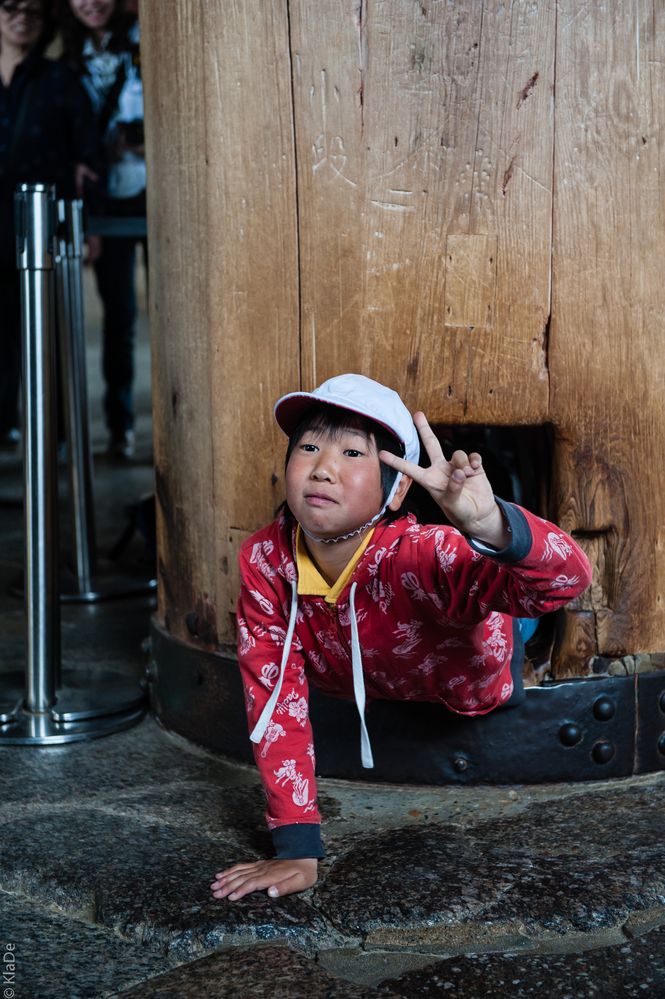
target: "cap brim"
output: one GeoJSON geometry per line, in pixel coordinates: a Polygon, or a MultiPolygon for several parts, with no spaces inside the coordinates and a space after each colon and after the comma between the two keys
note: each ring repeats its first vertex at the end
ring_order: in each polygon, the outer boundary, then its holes
{"type": "Polygon", "coordinates": [[[277,401],[274,410],[274,415],[279,427],[289,438],[304,418],[307,411],[314,406],[328,406],[354,414],[382,426],[389,433],[403,446],[393,429],[389,427],[380,420],[366,412],[348,405],[335,402],[329,399],[322,399],[317,396],[307,393],[292,393],[277,401]]]}
{"type": "Polygon", "coordinates": [[[290,437],[303,418],[308,409],[322,401],[308,393],[292,393],[281,398],[275,405],[274,414],[277,424],[286,435],[290,437]]]}

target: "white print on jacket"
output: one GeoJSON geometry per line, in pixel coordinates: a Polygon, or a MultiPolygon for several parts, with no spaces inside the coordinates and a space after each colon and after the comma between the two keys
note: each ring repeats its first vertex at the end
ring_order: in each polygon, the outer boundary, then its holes
{"type": "Polygon", "coordinates": [[[474,684],[477,689],[484,689],[498,679],[502,672],[503,672],[503,668],[491,674],[474,684]]]}
{"type": "Polygon", "coordinates": [[[453,548],[451,544],[448,544],[444,550],[439,546],[442,542],[443,534],[440,540],[438,536],[437,536],[435,549],[438,561],[441,568],[444,573],[449,573],[457,556],[457,552],[453,548]]]}
{"type": "Polygon", "coordinates": [[[313,650],[308,653],[309,661],[317,672],[321,674],[325,673],[327,669],[327,665],[319,652],[313,650]]]}
{"type": "Polygon", "coordinates": [[[395,646],[393,650],[394,654],[400,656],[408,656],[419,643],[421,640],[420,632],[423,626],[423,621],[413,620],[408,623],[398,623],[397,627],[393,633],[396,639],[400,640],[401,644],[395,646]]]}
{"type": "MultiPolygon", "coordinates": [[[[278,625],[272,625],[268,626],[268,633],[275,644],[280,647],[285,644],[286,636],[286,629],[278,625]]],[[[291,648],[294,650],[302,650],[302,644],[295,631],[292,637],[291,648]]]]}
{"type": "Polygon", "coordinates": [[[245,688],[245,703],[247,713],[251,718],[255,704],[255,698],[253,685],[245,688]]]}
{"type": "Polygon", "coordinates": [[[372,561],[367,566],[367,570],[370,576],[375,578],[380,568],[381,562],[385,559],[392,557],[396,554],[395,542],[393,542],[390,548],[382,547],[377,549],[374,553],[372,561]]]}
{"type": "Polygon", "coordinates": [[[303,601],[299,603],[297,611],[297,623],[300,624],[304,623],[305,618],[312,618],[314,615],[314,610],[310,603],[303,601]]]}
{"type": "Polygon", "coordinates": [[[551,584],[551,589],[556,590],[563,589],[574,586],[579,582],[581,577],[577,575],[569,577],[564,574],[559,574],[551,584]]]}
{"type": "Polygon", "coordinates": [[[300,807],[305,807],[307,811],[312,810],[315,804],[309,801],[309,780],[305,778],[296,769],[296,760],[282,760],[282,766],[277,770],[273,771],[276,780],[275,784],[285,787],[289,784],[293,786],[292,795],[292,799],[295,804],[300,807]]]}
{"type": "Polygon", "coordinates": [[[275,612],[274,606],[272,602],[258,591],[253,589],[249,591],[262,611],[270,616],[274,616],[275,612]]]}
{"type": "Polygon", "coordinates": [[[409,571],[401,574],[401,582],[404,589],[411,597],[414,602],[431,602],[436,609],[442,611],[443,609],[443,603],[438,594],[433,592],[427,593],[421,586],[419,578],[414,572],[409,571]]]}
{"type": "Polygon", "coordinates": [[[468,647],[469,643],[461,639],[451,637],[443,641],[436,646],[437,651],[445,649],[458,647],[459,648],[468,647]]]}
{"type": "Polygon", "coordinates": [[[280,569],[285,579],[290,583],[296,581],[297,577],[295,563],[282,551],[280,559],[280,569]]]}
{"type": "Polygon", "coordinates": [[[279,675],[279,668],[276,663],[266,663],[261,668],[261,675],[258,680],[268,689],[272,690],[279,675]]]}
{"type": "Polygon", "coordinates": [[[339,639],[331,635],[326,631],[322,630],[316,633],[316,638],[320,646],[332,653],[333,657],[340,659],[348,659],[349,655],[339,639]]]}
{"type": "Polygon", "coordinates": [[[278,714],[283,714],[288,711],[289,716],[294,717],[303,728],[306,723],[308,715],[308,704],[306,699],[293,689],[282,701],[277,704],[276,710],[278,714]]]}
{"type": "Polygon", "coordinates": [[[276,723],[271,720],[268,724],[265,733],[265,742],[260,754],[262,758],[266,758],[270,746],[277,741],[277,739],[286,735],[285,729],[278,723],[276,723]]]}
{"type": "Polygon", "coordinates": [[[407,528],[405,532],[413,543],[417,543],[421,540],[429,540],[433,537],[439,538],[443,538],[443,534],[440,525],[432,525],[426,528],[418,523],[414,523],[407,528]]]}
{"type": "MultiPolygon", "coordinates": [[[[340,624],[344,627],[349,627],[351,622],[350,603],[346,603],[342,605],[338,605],[338,617],[340,624]]],[[[356,621],[359,624],[367,618],[367,609],[356,607],[356,621]]]]}
{"type": "Polygon", "coordinates": [[[421,663],[409,671],[410,675],[416,676],[421,675],[428,676],[440,666],[447,662],[447,657],[442,655],[437,656],[433,653],[429,653],[421,663]]]}
{"type": "Polygon", "coordinates": [[[524,609],[527,615],[535,617],[541,613],[539,604],[537,591],[520,582],[519,587],[523,595],[518,597],[518,602],[524,609]]]}
{"type": "Polygon", "coordinates": [[[267,557],[271,555],[275,546],[272,541],[256,542],[252,548],[252,552],[250,558],[250,564],[256,565],[264,577],[272,579],[276,576],[276,571],[270,563],[267,557]]]}
{"type": "Polygon", "coordinates": [[[246,620],[238,615],[237,621],[239,640],[239,650],[242,655],[247,655],[252,648],[254,648],[256,643],[254,638],[249,631],[247,625],[246,620]]]}
{"type": "Polygon", "coordinates": [[[387,612],[393,599],[394,593],[392,586],[386,581],[385,583],[375,578],[369,583],[368,583],[365,588],[379,608],[383,614],[387,612]]]}
{"type": "Polygon", "coordinates": [[[571,555],[574,550],[562,535],[552,532],[548,532],[544,546],[544,550],[540,561],[549,561],[553,558],[555,554],[564,559],[571,555]]]}
{"type": "Polygon", "coordinates": [[[491,632],[483,642],[483,650],[486,655],[490,654],[500,663],[504,663],[507,652],[507,640],[503,628],[503,617],[497,612],[493,612],[487,619],[486,623],[491,632]]]}

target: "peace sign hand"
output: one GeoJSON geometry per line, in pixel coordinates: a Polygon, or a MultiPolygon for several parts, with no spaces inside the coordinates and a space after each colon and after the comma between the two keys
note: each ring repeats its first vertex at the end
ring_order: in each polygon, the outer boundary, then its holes
{"type": "Polygon", "coordinates": [[[461,531],[496,548],[506,547],[510,542],[510,536],[483,467],[481,456],[475,452],[468,455],[462,450],[455,451],[449,461],[445,458],[440,444],[423,412],[415,412],[414,423],[430,460],[430,466],[425,468],[400,458],[386,451],[380,451],[379,458],[385,464],[405,474],[424,487],[443,511],[452,524],[461,531]]]}

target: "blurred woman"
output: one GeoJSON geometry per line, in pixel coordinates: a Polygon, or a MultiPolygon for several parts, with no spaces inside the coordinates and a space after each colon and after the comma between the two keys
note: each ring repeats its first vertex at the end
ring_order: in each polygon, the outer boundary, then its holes
{"type": "MultiPolygon", "coordinates": [[[[98,189],[99,199],[91,212],[119,218],[145,217],[146,172],[143,141],[143,96],[140,66],[138,21],[135,14],[130,14],[121,0],[64,0],[62,22],[65,58],[77,71],[94,104],[102,137],[104,169],[98,189]]],[[[98,290],[104,307],[103,349],[103,373],[106,387],[104,405],[109,436],[109,454],[116,458],[131,458],[134,448],[133,363],[136,310],[135,277],[135,253],[137,238],[130,236],[110,236],[103,239],[101,253],[95,263],[98,290]]]]}
{"type": "Polygon", "coordinates": [[[67,67],[43,58],[42,51],[50,36],[51,26],[45,0],[0,0],[0,314],[0,445],[15,446],[18,441],[18,395],[20,376],[20,287],[15,255],[13,200],[17,185],[21,183],[55,183],[58,197],[71,198],[76,196],[76,176],[94,173],[98,146],[95,121],[90,101],[76,77],[67,67]]]}

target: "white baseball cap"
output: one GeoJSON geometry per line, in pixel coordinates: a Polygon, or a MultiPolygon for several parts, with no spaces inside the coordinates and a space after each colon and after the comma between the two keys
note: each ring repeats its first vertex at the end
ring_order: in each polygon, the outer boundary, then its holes
{"type": "Polygon", "coordinates": [[[363,375],[348,373],[330,378],[312,392],[294,392],[281,397],[276,404],[274,410],[276,421],[285,434],[290,436],[304,417],[308,409],[317,404],[326,404],[358,414],[378,423],[396,437],[403,447],[406,460],[417,463],[420,455],[419,437],[411,415],[397,392],[363,375]]]}

